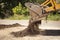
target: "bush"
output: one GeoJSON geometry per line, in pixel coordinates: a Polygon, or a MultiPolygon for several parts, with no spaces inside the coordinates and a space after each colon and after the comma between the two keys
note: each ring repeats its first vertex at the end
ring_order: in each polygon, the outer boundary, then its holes
{"type": "Polygon", "coordinates": [[[14,13],[15,14],[24,15],[28,15],[28,13],[29,13],[27,8],[22,6],[20,2],[19,5],[12,9],[14,13]]]}
{"type": "Polygon", "coordinates": [[[29,19],[29,16],[27,16],[15,14],[15,15],[8,18],[4,18],[6,19],[11,20],[25,20],[29,19]]]}
{"type": "Polygon", "coordinates": [[[51,14],[49,15],[48,16],[48,20],[60,21],[60,14],[54,14],[56,15],[51,14]]]}

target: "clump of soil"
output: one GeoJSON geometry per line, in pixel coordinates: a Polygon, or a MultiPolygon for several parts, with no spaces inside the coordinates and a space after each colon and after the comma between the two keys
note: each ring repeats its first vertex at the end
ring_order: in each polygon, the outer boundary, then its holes
{"type": "Polygon", "coordinates": [[[17,23],[10,25],[11,24],[8,25],[4,24],[0,24],[0,29],[8,28],[13,27],[23,26],[23,25],[17,23]]]}
{"type": "Polygon", "coordinates": [[[33,35],[40,34],[39,24],[40,22],[41,21],[37,22],[29,23],[29,24],[27,28],[21,31],[15,32],[10,33],[13,34],[14,34],[14,36],[18,37],[22,37],[28,35],[33,35]]]}

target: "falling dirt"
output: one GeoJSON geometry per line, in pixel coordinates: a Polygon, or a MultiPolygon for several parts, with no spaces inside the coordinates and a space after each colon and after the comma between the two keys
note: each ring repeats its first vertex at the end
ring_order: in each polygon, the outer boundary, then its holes
{"type": "MultiPolygon", "coordinates": [[[[45,16],[43,15],[43,12],[42,12],[43,10],[42,10],[42,7],[39,6],[32,3],[25,4],[28,6],[29,9],[31,9],[29,11],[30,12],[30,20],[29,20],[29,24],[28,27],[22,31],[19,31],[19,32],[12,32],[12,34],[14,34],[15,36],[22,36],[22,37],[28,35],[32,34],[32,35],[40,34],[39,24],[41,24],[41,19],[40,19],[41,17],[45,16]],[[43,15],[43,16],[40,15],[43,15]],[[28,4],[29,4],[29,5],[28,4]]],[[[46,15],[45,15],[46,16],[46,15]]]]}

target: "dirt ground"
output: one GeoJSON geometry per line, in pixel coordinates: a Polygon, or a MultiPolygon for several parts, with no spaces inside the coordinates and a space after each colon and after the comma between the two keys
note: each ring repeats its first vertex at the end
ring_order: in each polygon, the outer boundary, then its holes
{"type": "Polygon", "coordinates": [[[0,32],[0,40],[60,40],[60,36],[42,36],[42,35],[30,36],[20,37],[16,37],[12,35],[11,36],[11,32],[21,31],[22,30],[26,28],[22,27],[12,27],[14,28],[9,28],[1,29],[0,32]]]}
{"type": "Polygon", "coordinates": [[[20,27],[14,27],[2,29],[0,29],[0,40],[60,40],[60,36],[48,36],[44,35],[46,36],[40,35],[30,36],[20,37],[16,37],[11,34],[11,32],[15,32],[20,31],[26,28],[27,27],[23,27],[19,26],[20,27]]]}

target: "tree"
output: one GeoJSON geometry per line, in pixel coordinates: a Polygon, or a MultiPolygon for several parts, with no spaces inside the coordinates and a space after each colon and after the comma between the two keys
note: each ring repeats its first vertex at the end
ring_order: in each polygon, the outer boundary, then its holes
{"type": "Polygon", "coordinates": [[[17,0],[1,0],[0,3],[0,18],[4,19],[2,18],[8,17],[14,14],[12,10],[12,8],[13,8],[19,4],[19,1],[17,0]]]}

